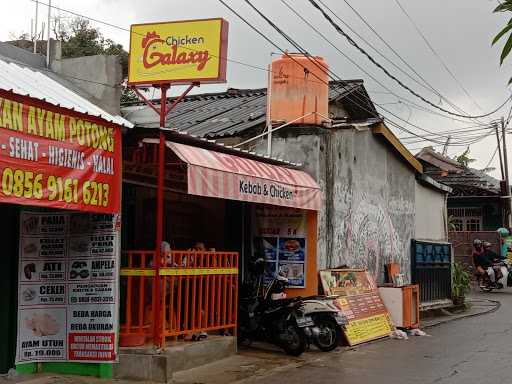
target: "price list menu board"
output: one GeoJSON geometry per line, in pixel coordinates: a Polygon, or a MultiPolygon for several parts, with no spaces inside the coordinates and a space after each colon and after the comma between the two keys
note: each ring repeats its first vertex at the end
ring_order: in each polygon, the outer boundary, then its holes
{"type": "Polygon", "coordinates": [[[20,256],[19,267],[17,363],[32,361],[67,361],[100,362],[116,361],[116,353],[118,318],[118,271],[120,228],[119,215],[107,214],[44,212],[27,211],[20,213],[20,256]]]}

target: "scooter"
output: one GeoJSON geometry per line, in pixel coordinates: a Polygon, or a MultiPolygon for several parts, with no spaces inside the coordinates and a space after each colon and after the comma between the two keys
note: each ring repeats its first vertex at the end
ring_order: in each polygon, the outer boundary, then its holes
{"type": "MultiPolygon", "coordinates": [[[[322,351],[327,352],[331,351],[341,344],[345,325],[347,324],[347,320],[336,303],[337,296],[310,296],[312,297],[301,298],[304,308],[303,314],[305,319],[311,319],[312,323],[304,327],[304,331],[308,339],[309,344],[313,343],[318,348],[322,351]]],[[[269,284],[267,290],[266,295],[271,295],[272,300],[281,300],[286,298],[286,294],[280,286],[279,282],[283,279],[287,279],[279,273],[269,284]]],[[[302,325],[300,320],[298,324],[302,325]]]]}
{"type": "Polygon", "coordinates": [[[239,323],[239,341],[248,340],[263,340],[275,344],[284,349],[287,354],[298,356],[304,352],[308,345],[306,334],[311,333],[310,327],[314,326],[312,318],[304,314],[304,304],[301,298],[285,299],[284,289],[288,283],[288,279],[282,276],[276,277],[266,289],[262,289],[264,260],[256,260],[255,269],[258,275],[253,285],[247,287],[247,294],[241,297],[239,310],[240,314],[239,323]]]}
{"type": "Polygon", "coordinates": [[[315,346],[322,351],[328,352],[333,350],[342,343],[343,332],[348,321],[336,304],[337,296],[314,296],[303,299],[304,305],[304,314],[310,316],[313,320],[315,326],[310,328],[313,333],[310,337],[315,346]]]}

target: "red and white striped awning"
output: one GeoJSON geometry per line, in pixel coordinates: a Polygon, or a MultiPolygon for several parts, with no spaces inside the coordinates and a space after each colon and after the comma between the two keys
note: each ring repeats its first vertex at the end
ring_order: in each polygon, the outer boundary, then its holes
{"type": "Polygon", "coordinates": [[[321,193],[320,188],[313,178],[305,172],[219,152],[167,141],[167,146],[183,161],[187,164],[188,194],[244,201],[313,210],[319,210],[321,205],[321,193]]]}

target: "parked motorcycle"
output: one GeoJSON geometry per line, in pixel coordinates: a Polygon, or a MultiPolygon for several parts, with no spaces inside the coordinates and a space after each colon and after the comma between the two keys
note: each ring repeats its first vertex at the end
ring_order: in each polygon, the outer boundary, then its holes
{"type": "Polygon", "coordinates": [[[299,298],[284,299],[284,289],[289,281],[285,277],[279,276],[272,280],[267,289],[263,289],[264,260],[258,259],[253,266],[254,271],[257,277],[252,280],[252,284],[246,284],[240,300],[239,314],[239,340],[260,340],[272,343],[284,349],[286,353],[295,356],[301,355],[307,348],[306,334],[312,331],[308,328],[314,325],[312,318],[304,314],[304,302],[299,298]]]}
{"type": "Polygon", "coordinates": [[[328,352],[333,350],[342,343],[343,331],[347,322],[346,318],[336,304],[336,296],[314,296],[303,299],[305,308],[304,313],[313,319],[314,327],[310,328],[312,333],[310,337],[315,346],[322,351],[328,352]]]}
{"type": "MultiPolygon", "coordinates": [[[[347,322],[336,302],[337,296],[313,296],[302,299],[304,306],[304,316],[296,318],[298,322],[307,337],[308,345],[312,343],[321,350],[327,352],[332,350],[341,345],[344,328],[347,322]]],[[[248,280],[253,288],[256,295],[260,295],[275,301],[287,298],[284,289],[287,281],[283,276],[279,274],[272,279],[268,284],[266,291],[263,282],[262,275],[264,272],[264,259],[258,259],[252,266],[252,273],[248,280]]]]}

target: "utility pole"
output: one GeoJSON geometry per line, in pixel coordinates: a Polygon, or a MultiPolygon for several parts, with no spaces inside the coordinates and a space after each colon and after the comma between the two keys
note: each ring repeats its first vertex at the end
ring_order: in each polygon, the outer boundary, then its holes
{"type": "Polygon", "coordinates": [[[504,167],[505,175],[506,189],[507,193],[506,198],[507,204],[506,202],[507,220],[507,228],[511,228],[511,213],[512,209],[511,202],[511,195],[509,178],[508,167],[508,162],[506,142],[506,129],[504,119],[502,116],[501,121],[502,130],[503,152],[504,167]]]}
{"type": "Polygon", "coordinates": [[[443,156],[447,156],[447,152],[449,144],[451,140],[451,135],[449,135],[444,145],[442,153],[443,156]]]}
{"type": "Polygon", "coordinates": [[[49,0],[48,3],[48,10],[47,29],[47,40],[46,65],[48,69],[50,66],[50,38],[51,10],[51,0],[49,0]]]}
{"type": "Polygon", "coordinates": [[[38,30],[38,9],[39,1],[36,0],[35,18],[34,37],[33,53],[37,53],[37,48],[38,30]]]}
{"type": "Polygon", "coordinates": [[[499,134],[499,130],[498,123],[495,123],[495,132],[496,134],[498,151],[500,164],[501,178],[501,180],[505,180],[505,176],[503,162],[501,147],[500,142],[499,134]]]}

